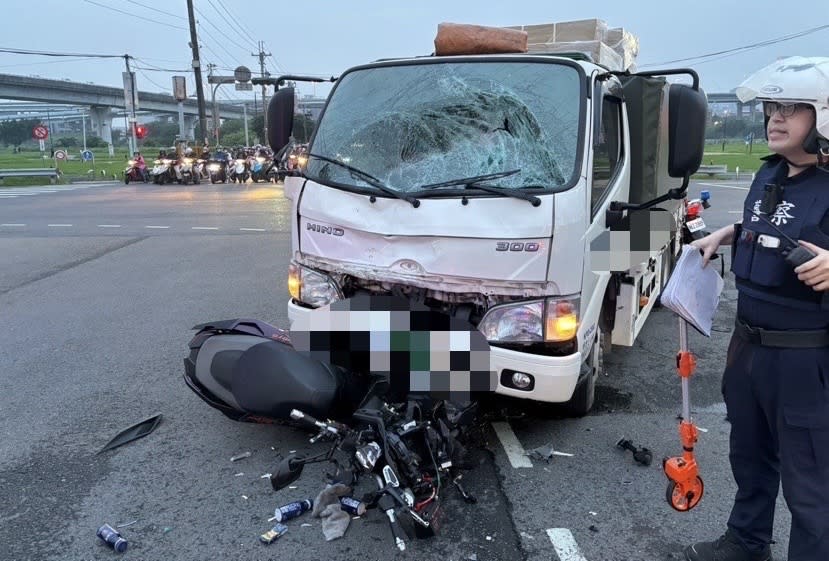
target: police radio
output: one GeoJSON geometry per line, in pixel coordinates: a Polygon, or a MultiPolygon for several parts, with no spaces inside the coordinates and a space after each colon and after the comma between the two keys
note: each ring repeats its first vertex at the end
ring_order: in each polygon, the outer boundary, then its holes
{"type": "Polygon", "coordinates": [[[764,222],[774,230],[786,241],[792,246],[787,249],[783,249],[782,254],[785,261],[795,268],[815,257],[816,253],[801,245],[783,232],[768,219],[761,214],[749,208],[745,208],[764,222]]]}

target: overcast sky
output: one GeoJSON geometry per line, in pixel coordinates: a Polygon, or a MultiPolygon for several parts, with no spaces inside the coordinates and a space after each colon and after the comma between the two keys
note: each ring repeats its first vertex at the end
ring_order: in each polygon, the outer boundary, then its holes
{"type": "MultiPolygon", "coordinates": [[[[747,3],[718,0],[697,0],[693,2],[596,0],[585,2],[552,2],[548,0],[514,0],[497,2],[480,0],[421,0],[414,2],[340,0],[336,1],[194,0],[200,25],[201,60],[217,64],[225,75],[241,63],[258,72],[258,60],[252,56],[260,40],[265,42],[269,72],[336,75],[351,66],[382,58],[430,54],[439,22],[470,23],[495,26],[547,23],[599,17],[611,27],[624,27],[639,37],[641,50],[637,61],[641,67],[741,47],[828,24],[808,15],[808,10],[787,10],[785,4],[763,0],[747,3]],[[241,30],[229,23],[231,13],[241,30]]],[[[186,0],[15,0],[1,27],[0,47],[70,52],[132,55],[136,58],[138,90],[171,92],[171,76],[183,72],[161,72],[149,68],[185,71],[191,62],[186,0]]],[[[826,53],[829,28],[799,38],[704,62],[675,63],[669,66],[689,65],[700,73],[703,88],[709,92],[731,91],[744,78],[782,55],[820,56],[826,53]]],[[[27,75],[122,86],[123,59],[63,59],[0,53],[0,73],[27,75]]],[[[232,86],[221,86],[219,98],[253,98],[252,93],[235,91],[232,86]]],[[[302,94],[327,94],[328,88],[300,86],[302,94]]],[[[195,93],[191,72],[188,79],[188,94],[195,93]]]]}

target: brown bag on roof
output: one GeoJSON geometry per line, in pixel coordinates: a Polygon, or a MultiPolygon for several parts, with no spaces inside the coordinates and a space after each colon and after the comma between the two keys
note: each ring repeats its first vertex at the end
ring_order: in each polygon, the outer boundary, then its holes
{"type": "Polygon", "coordinates": [[[463,24],[441,23],[438,27],[438,31],[435,40],[435,54],[439,56],[444,55],[510,53],[522,53],[528,50],[527,32],[519,30],[463,24]]]}

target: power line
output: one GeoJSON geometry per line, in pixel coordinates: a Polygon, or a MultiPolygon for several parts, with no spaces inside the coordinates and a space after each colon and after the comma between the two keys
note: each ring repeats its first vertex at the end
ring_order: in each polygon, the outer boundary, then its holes
{"type": "Polygon", "coordinates": [[[84,53],[67,53],[47,51],[39,51],[28,49],[18,49],[14,48],[0,47],[0,52],[3,52],[12,54],[35,55],[42,56],[65,57],[103,58],[123,58],[125,55],[86,54],[84,53]]]}
{"type": "Polygon", "coordinates": [[[88,3],[126,15],[133,17],[139,18],[150,22],[180,30],[187,30],[186,28],[151,19],[149,18],[108,6],[104,4],[101,4],[92,0],[82,0],[88,3]]]}
{"type": "Polygon", "coordinates": [[[29,63],[22,64],[4,65],[0,66],[0,68],[7,68],[36,65],[53,64],[58,64],[68,62],[85,61],[89,60],[87,58],[83,58],[67,59],[65,58],[61,60],[48,61],[29,63]]]}
{"type": "Polygon", "coordinates": [[[241,44],[237,43],[226,34],[222,29],[217,26],[211,21],[196,7],[196,12],[209,24],[215,29],[229,42],[233,44],[237,47],[243,50],[247,50],[248,47],[240,45],[241,44]]]}
{"type": "MultiPolygon", "coordinates": [[[[198,24],[199,28],[201,33],[202,33],[208,37],[228,55],[232,60],[235,56],[227,50],[222,44],[221,41],[219,41],[211,34],[199,23],[198,24]]],[[[220,61],[227,65],[227,62],[223,60],[217,55],[220,61]]],[[[215,54],[215,51],[212,51],[209,47],[205,46],[209,50],[215,54]]]]}
{"type": "Polygon", "coordinates": [[[167,15],[173,17],[186,20],[186,17],[161,10],[153,6],[149,6],[141,3],[135,0],[123,0],[125,1],[146,8],[150,9],[161,14],[167,15]]]}
{"type": "MultiPolygon", "coordinates": [[[[245,28],[240,25],[221,0],[217,0],[218,4],[223,8],[225,12],[228,16],[230,22],[235,25],[238,30],[250,40],[253,45],[257,45],[256,42],[250,35],[245,28]]],[[[208,0],[212,7],[218,12],[218,11],[212,1],[213,0],[208,0]]]]}
{"type": "MultiPolygon", "coordinates": [[[[734,48],[691,57],[643,65],[643,68],[657,66],[672,64],[708,58],[715,56],[724,55],[728,56],[742,52],[791,40],[797,38],[829,28],[829,24],[817,27],[759,42],[734,48]]],[[[720,56],[720,58],[725,58],[725,56],[720,56]]],[[[706,63],[711,61],[702,61],[706,63]]],[[[701,64],[702,62],[696,63],[701,64]]]]}

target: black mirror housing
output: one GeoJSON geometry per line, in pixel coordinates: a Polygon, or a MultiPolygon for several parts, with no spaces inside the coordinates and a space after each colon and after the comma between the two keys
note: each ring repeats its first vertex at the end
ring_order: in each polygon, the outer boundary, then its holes
{"type": "Polygon", "coordinates": [[[278,491],[286,487],[298,479],[301,475],[305,464],[302,457],[292,454],[280,462],[274,474],[270,476],[270,481],[274,491],[278,491]]]}
{"type": "Polygon", "coordinates": [[[268,141],[274,153],[278,153],[289,143],[293,127],[294,113],[294,102],[295,90],[291,87],[281,89],[277,90],[270,100],[268,106],[268,141]]]}
{"type": "Polygon", "coordinates": [[[691,175],[697,171],[702,161],[705,141],[705,130],[707,115],[707,101],[705,93],[700,89],[695,89],[690,86],[679,84],[671,84],[669,92],[669,139],[668,172],[671,177],[683,178],[691,175]]]}

